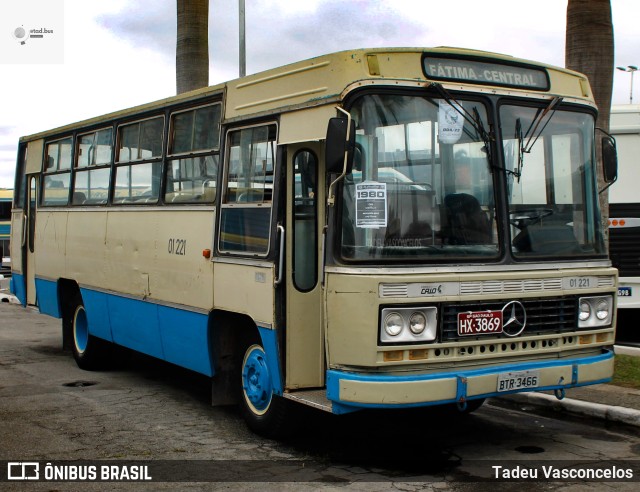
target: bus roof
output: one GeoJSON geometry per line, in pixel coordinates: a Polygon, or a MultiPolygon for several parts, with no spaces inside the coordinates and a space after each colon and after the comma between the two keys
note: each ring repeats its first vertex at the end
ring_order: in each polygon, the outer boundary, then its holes
{"type": "MultiPolygon", "coordinates": [[[[351,50],[328,54],[174,96],[23,137],[19,141],[24,142],[74,131],[79,128],[96,126],[107,120],[124,119],[145,113],[162,110],[167,107],[181,105],[226,93],[225,122],[249,116],[258,116],[335,103],[340,100],[346,90],[355,86],[375,85],[394,80],[424,87],[426,83],[436,79],[427,78],[423,70],[422,55],[448,56],[452,59],[477,59],[512,66],[520,65],[542,69],[548,73],[550,89],[541,93],[551,96],[561,96],[594,106],[592,93],[586,76],[573,71],[532,61],[515,58],[507,55],[467,49],[447,47],[431,48],[380,48],[351,50]]],[[[506,92],[521,94],[533,94],[532,89],[512,87],[506,92]]],[[[461,81],[451,82],[438,80],[450,89],[462,88],[461,81]]],[[[486,85],[472,84],[467,81],[462,84],[473,86],[474,90],[488,90],[486,85]]],[[[490,92],[499,91],[500,87],[491,87],[490,92]]]]}

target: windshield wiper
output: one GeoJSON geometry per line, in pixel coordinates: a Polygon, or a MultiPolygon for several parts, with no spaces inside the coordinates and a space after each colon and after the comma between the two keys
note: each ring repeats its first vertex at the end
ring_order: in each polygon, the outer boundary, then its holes
{"type": "Polygon", "coordinates": [[[518,142],[518,156],[516,169],[508,172],[514,175],[519,182],[521,176],[524,163],[524,154],[530,152],[543,132],[555,113],[557,105],[564,99],[561,97],[554,97],[544,109],[539,109],[524,135],[522,131],[522,125],[519,117],[516,121],[515,136],[518,142]],[[540,127],[545,118],[547,119],[541,127],[540,127]]]}
{"type": "Polygon", "coordinates": [[[495,168],[491,154],[491,143],[493,139],[492,135],[486,130],[483,123],[477,107],[474,107],[472,113],[465,109],[463,105],[456,100],[441,84],[433,82],[429,87],[435,89],[444,100],[470,124],[476,133],[475,140],[480,140],[485,144],[483,149],[487,156],[487,159],[491,167],[495,168]]]}

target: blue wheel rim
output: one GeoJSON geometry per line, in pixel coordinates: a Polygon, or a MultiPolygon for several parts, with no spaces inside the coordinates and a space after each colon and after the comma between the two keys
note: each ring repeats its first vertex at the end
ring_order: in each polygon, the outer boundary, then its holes
{"type": "Polygon", "coordinates": [[[270,374],[268,369],[265,352],[259,345],[253,345],[247,352],[244,359],[242,369],[242,381],[244,396],[246,401],[254,413],[261,414],[265,413],[270,404],[273,392],[270,374]]]}
{"type": "Polygon", "coordinates": [[[75,313],[74,320],[74,340],[76,349],[79,353],[83,353],[86,349],[88,345],[89,335],[88,327],[88,323],[85,310],[84,310],[83,306],[79,306],[75,313]]]}

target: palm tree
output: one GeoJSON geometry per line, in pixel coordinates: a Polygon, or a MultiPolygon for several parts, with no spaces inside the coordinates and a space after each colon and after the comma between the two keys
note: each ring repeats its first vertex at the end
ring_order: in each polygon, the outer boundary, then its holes
{"type": "MultiPolygon", "coordinates": [[[[614,67],[614,38],[610,0],[568,0],[567,11],[565,62],[566,67],[583,73],[589,78],[590,83],[599,112],[596,127],[609,131],[609,125],[614,67]]],[[[608,194],[603,192],[600,196],[604,229],[608,230],[606,226],[608,218],[608,194]]],[[[604,187],[600,147],[598,144],[598,177],[600,188],[604,187]]]]}
{"type": "Polygon", "coordinates": [[[178,94],[195,89],[208,86],[209,82],[208,26],[209,0],[177,0],[177,34],[176,57],[176,86],[178,94]]]}

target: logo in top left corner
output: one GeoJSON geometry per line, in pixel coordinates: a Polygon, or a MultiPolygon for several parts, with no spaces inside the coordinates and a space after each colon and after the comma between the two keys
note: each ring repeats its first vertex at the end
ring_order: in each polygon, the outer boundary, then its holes
{"type": "Polygon", "coordinates": [[[9,462],[8,465],[7,476],[8,480],[39,480],[39,462],[9,462]]]}
{"type": "Polygon", "coordinates": [[[29,37],[29,31],[23,26],[19,26],[15,28],[14,27],[12,34],[14,39],[22,45],[24,45],[29,37]]]}

